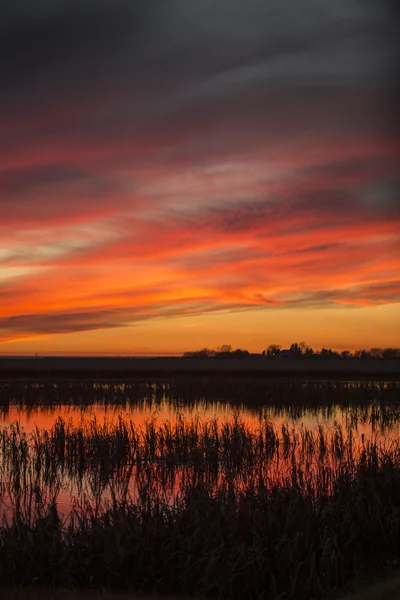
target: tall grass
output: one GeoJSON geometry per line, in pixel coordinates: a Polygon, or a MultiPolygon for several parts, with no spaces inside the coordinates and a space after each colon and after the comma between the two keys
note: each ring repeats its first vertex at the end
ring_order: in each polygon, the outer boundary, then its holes
{"type": "Polygon", "coordinates": [[[367,570],[383,568],[400,557],[400,441],[376,433],[373,439],[364,440],[354,427],[344,431],[340,425],[311,429],[284,424],[279,430],[267,419],[261,417],[257,427],[251,427],[236,413],[226,421],[177,418],[173,423],[152,418],[139,428],[127,419],[77,424],[59,419],[50,430],[36,429],[29,433],[15,423],[0,431],[2,523],[0,530],[0,585],[38,584],[151,590],[160,593],[182,593],[220,598],[317,599],[367,570]],[[67,512],[60,510],[61,495],[73,493],[67,512]]]}
{"type": "Polygon", "coordinates": [[[279,430],[266,418],[261,415],[257,426],[249,426],[237,411],[231,418],[225,420],[177,417],[174,421],[159,421],[155,415],[141,425],[136,425],[128,418],[99,421],[95,418],[79,423],[58,418],[49,430],[36,428],[28,433],[17,422],[0,429],[0,474],[3,482],[12,479],[22,489],[28,479],[47,483],[56,478],[78,482],[96,477],[106,481],[122,475],[128,470],[135,481],[149,468],[151,478],[159,482],[167,478],[171,485],[170,494],[177,490],[182,480],[191,477],[216,487],[226,480],[236,486],[286,484],[296,476],[318,492],[317,479],[323,469],[335,476],[345,464],[347,470],[359,461],[361,456],[373,448],[378,452],[397,452],[399,441],[386,436],[377,429],[370,439],[365,440],[363,435],[358,435],[353,415],[351,425],[344,432],[341,424],[335,423],[333,428],[322,426],[312,429],[283,422],[279,430]]]}

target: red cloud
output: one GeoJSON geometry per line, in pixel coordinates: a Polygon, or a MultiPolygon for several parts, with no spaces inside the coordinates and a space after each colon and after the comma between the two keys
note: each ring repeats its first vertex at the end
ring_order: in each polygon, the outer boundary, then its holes
{"type": "Polygon", "coordinates": [[[295,153],[281,153],[273,160],[252,152],[240,157],[238,151],[214,155],[217,160],[212,167],[201,155],[184,160],[179,152],[158,160],[165,150],[164,140],[139,159],[130,175],[127,165],[132,148],[124,143],[91,149],[88,161],[84,145],[74,157],[76,162],[57,164],[57,160],[72,159],[74,147],[54,151],[54,168],[37,167],[50,157],[50,148],[36,156],[29,169],[13,172],[10,165],[0,181],[6,195],[0,203],[5,218],[0,226],[3,244],[0,250],[0,328],[2,339],[114,327],[149,318],[251,308],[340,303],[356,305],[399,302],[400,224],[399,206],[393,192],[395,188],[397,145],[381,140],[376,143],[323,146],[320,156],[311,142],[295,153]],[[110,155],[108,164],[99,160],[110,155]],[[13,193],[16,202],[6,201],[13,193]]]}

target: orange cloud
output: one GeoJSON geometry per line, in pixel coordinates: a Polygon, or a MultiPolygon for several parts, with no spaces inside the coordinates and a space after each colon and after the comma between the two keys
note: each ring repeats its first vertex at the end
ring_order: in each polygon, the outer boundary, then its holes
{"type": "MultiPolygon", "coordinates": [[[[36,336],[66,335],[123,328],[157,318],[202,317],[223,311],[279,310],[292,307],[375,306],[400,302],[400,210],[396,194],[398,144],[394,139],[332,140],[330,144],[314,139],[271,154],[271,148],[218,148],[207,156],[201,149],[184,157],[184,132],[175,132],[173,153],[167,153],[170,132],[143,143],[117,140],[96,146],[88,140],[54,147],[46,140],[36,154],[30,150],[7,157],[6,166],[0,173],[0,211],[5,216],[0,225],[2,244],[0,248],[0,339],[3,344],[36,336]]],[[[204,133],[195,127],[198,144],[204,133]]]]}

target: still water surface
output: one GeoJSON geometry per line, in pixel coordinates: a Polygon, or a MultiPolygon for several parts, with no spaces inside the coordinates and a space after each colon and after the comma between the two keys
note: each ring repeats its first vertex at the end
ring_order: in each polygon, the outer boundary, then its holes
{"type": "MultiPolygon", "coordinates": [[[[280,480],[291,473],[294,463],[304,474],[317,477],[323,464],[328,468],[340,468],[340,462],[358,456],[370,442],[386,448],[400,441],[400,402],[384,406],[373,401],[359,405],[345,406],[338,404],[308,407],[299,405],[261,406],[238,405],[211,399],[196,401],[186,405],[167,397],[158,395],[136,403],[107,403],[59,405],[55,404],[30,406],[11,402],[0,413],[1,433],[13,431],[14,438],[28,440],[28,453],[32,454],[38,430],[52,432],[61,418],[66,429],[75,432],[95,426],[109,430],[122,419],[137,431],[144,431],[148,423],[153,423],[157,429],[167,423],[173,428],[178,422],[195,423],[201,428],[213,422],[220,433],[225,425],[237,419],[255,436],[267,424],[276,434],[282,449],[285,442],[284,438],[289,436],[290,451],[274,454],[274,458],[263,463],[264,472],[271,482],[280,480]],[[312,445],[316,447],[322,427],[328,447],[325,456],[309,449],[312,445]],[[346,453],[337,450],[338,437],[346,453]],[[20,427],[15,437],[16,423],[20,427]]],[[[10,452],[4,444],[0,452],[1,479],[0,483],[2,515],[12,514],[16,486],[27,502],[28,495],[36,494],[34,502],[49,502],[56,489],[58,510],[66,516],[77,501],[108,502],[114,493],[121,494],[127,483],[132,497],[138,497],[138,470],[124,467],[106,470],[97,466],[81,471],[75,466],[66,468],[64,460],[53,469],[51,477],[38,467],[39,455],[30,461],[25,459],[24,472],[18,473],[20,459],[10,460],[10,452]],[[39,486],[42,496],[38,500],[39,486]]],[[[193,465],[184,467],[178,464],[166,488],[164,498],[168,503],[175,496],[183,479],[193,475],[193,465]]],[[[246,462],[247,475],[236,473],[234,477],[238,485],[245,485],[254,475],[246,462]]],[[[158,480],[164,475],[156,463],[162,459],[154,455],[154,471],[146,476],[158,480]]],[[[217,476],[218,482],[227,474],[225,465],[217,476]]],[[[12,452],[22,452],[20,448],[12,452]]]]}

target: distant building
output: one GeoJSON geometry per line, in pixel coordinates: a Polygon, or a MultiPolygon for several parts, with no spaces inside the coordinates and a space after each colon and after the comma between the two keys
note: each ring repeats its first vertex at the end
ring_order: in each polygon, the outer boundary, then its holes
{"type": "Polygon", "coordinates": [[[289,349],[282,349],[278,354],[277,352],[276,358],[280,359],[284,359],[293,358],[293,354],[291,350],[289,349]]]}

